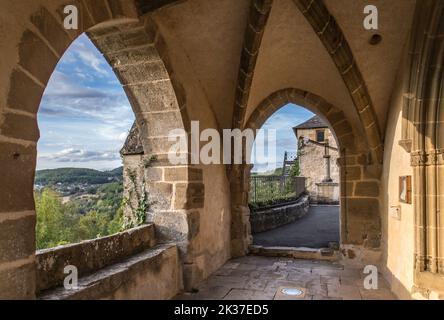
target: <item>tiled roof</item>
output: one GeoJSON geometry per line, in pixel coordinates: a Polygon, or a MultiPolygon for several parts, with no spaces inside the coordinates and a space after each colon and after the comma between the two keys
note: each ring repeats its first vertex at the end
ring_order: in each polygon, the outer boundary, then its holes
{"type": "Polygon", "coordinates": [[[324,121],[317,116],[314,116],[305,122],[293,128],[294,129],[305,129],[324,128],[328,128],[324,121]]]}

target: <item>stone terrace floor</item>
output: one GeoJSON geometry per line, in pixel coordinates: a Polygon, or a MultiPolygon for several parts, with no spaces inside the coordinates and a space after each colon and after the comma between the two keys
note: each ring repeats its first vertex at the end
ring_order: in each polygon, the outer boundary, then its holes
{"type": "MultiPolygon", "coordinates": [[[[396,299],[380,275],[379,280],[379,290],[364,290],[364,275],[358,268],[345,267],[338,263],[329,262],[253,256],[248,256],[231,260],[198,287],[197,293],[185,293],[174,298],[180,300],[279,300],[281,295],[277,294],[278,289],[284,287],[295,287],[304,288],[306,292],[304,300],[391,300],[396,299]]],[[[298,299],[284,298],[284,300],[302,300],[298,299]]]]}

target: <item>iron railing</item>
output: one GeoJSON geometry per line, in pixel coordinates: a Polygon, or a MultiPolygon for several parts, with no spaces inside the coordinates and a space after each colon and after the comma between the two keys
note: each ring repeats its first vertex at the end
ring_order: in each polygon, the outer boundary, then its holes
{"type": "Polygon", "coordinates": [[[301,194],[305,192],[305,177],[277,176],[252,176],[250,182],[250,192],[249,203],[255,205],[269,205],[274,203],[298,198],[301,194]]]}

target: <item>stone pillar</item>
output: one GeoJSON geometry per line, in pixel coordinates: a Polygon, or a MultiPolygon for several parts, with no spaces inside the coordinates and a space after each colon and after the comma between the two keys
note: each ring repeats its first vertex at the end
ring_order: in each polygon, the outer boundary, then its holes
{"type": "Polygon", "coordinates": [[[230,172],[231,204],[232,217],[231,226],[231,256],[234,257],[245,256],[248,252],[249,246],[252,242],[250,218],[250,212],[248,204],[248,200],[250,184],[250,176],[251,166],[243,164],[244,165],[232,165],[230,172]]]}
{"type": "Polygon", "coordinates": [[[31,299],[35,298],[35,243],[35,227],[36,219],[33,195],[34,172],[36,161],[36,150],[35,145],[29,146],[5,142],[0,142],[0,174],[2,183],[0,187],[0,299],[31,299]]]}
{"type": "Polygon", "coordinates": [[[200,217],[204,208],[205,192],[202,169],[196,168],[192,166],[170,166],[155,162],[149,167],[145,168],[146,189],[149,197],[149,201],[150,205],[148,215],[148,222],[153,223],[156,228],[156,236],[160,242],[168,242],[172,241],[177,244],[183,266],[183,281],[185,290],[190,291],[198,283],[203,280],[202,272],[199,268],[196,262],[195,241],[200,233],[200,217]]]}

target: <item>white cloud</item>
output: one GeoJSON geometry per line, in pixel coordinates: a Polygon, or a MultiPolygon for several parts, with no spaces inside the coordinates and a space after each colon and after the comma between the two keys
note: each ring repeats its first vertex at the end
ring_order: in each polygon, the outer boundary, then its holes
{"type": "Polygon", "coordinates": [[[99,53],[94,51],[87,47],[85,43],[81,41],[74,43],[72,50],[72,54],[77,57],[86,65],[90,67],[100,74],[104,76],[108,76],[108,70],[103,67],[107,65],[103,58],[99,53]]]}
{"type": "Polygon", "coordinates": [[[73,81],[73,79],[68,76],[60,71],[56,70],[52,75],[45,92],[45,98],[63,98],[67,99],[74,98],[103,98],[107,96],[106,94],[101,91],[88,87],[80,85],[73,81]]]}
{"type": "Polygon", "coordinates": [[[90,151],[81,149],[69,148],[52,154],[47,155],[43,155],[39,157],[41,159],[64,163],[71,162],[79,162],[102,161],[112,161],[120,159],[120,157],[117,151],[90,151]]]}

